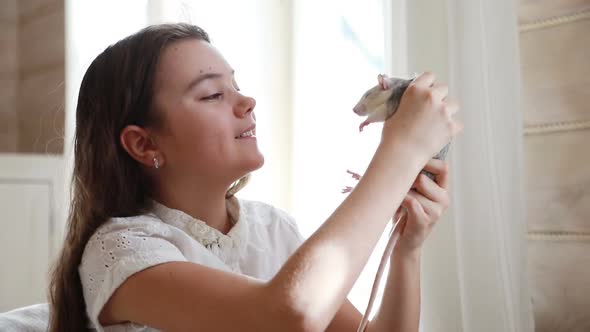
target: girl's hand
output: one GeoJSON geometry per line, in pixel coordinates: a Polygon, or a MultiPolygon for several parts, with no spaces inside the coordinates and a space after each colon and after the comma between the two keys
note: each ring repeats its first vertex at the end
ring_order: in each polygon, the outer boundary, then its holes
{"type": "Polygon", "coordinates": [[[436,176],[434,181],[425,175],[420,173],[412,186],[412,188],[404,199],[402,205],[394,215],[394,220],[397,220],[403,208],[407,209],[407,215],[402,219],[397,227],[401,227],[401,235],[395,249],[399,253],[412,253],[419,252],[425,240],[440,217],[448,208],[450,203],[450,199],[448,191],[449,179],[448,166],[447,162],[435,159],[431,159],[426,165],[424,169],[436,176]]]}
{"type": "Polygon", "coordinates": [[[448,99],[448,87],[443,84],[435,83],[435,77],[432,73],[426,72],[415,79],[408,87],[402,96],[398,110],[394,114],[391,119],[386,121],[383,127],[381,144],[389,144],[395,142],[407,142],[411,151],[415,151],[425,163],[429,159],[437,153],[457,134],[462,130],[463,125],[452,117],[459,109],[458,102],[448,99]]]}

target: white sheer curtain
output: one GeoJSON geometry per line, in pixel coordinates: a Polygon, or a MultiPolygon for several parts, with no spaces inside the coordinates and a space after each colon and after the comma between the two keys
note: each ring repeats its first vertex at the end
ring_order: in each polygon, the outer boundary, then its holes
{"type": "Polygon", "coordinates": [[[522,122],[520,110],[520,75],[516,3],[512,0],[451,0],[435,2],[415,0],[406,2],[407,23],[408,70],[419,72],[429,68],[450,84],[450,95],[460,100],[462,107],[459,117],[465,125],[465,131],[453,142],[451,150],[453,206],[428,243],[423,263],[423,298],[422,331],[533,331],[526,259],[525,220],[523,213],[522,158],[522,122]]]}

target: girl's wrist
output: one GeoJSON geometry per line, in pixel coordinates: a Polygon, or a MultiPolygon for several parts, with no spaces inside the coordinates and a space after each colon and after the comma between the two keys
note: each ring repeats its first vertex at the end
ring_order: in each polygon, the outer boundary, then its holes
{"type": "Polygon", "coordinates": [[[401,139],[394,140],[382,141],[379,145],[376,154],[380,154],[391,161],[398,160],[406,160],[412,171],[415,171],[416,176],[420,172],[429,159],[425,154],[421,153],[419,149],[405,140],[401,139]]]}
{"type": "Polygon", "coordinates": [[[392,260],[411,261],[420,261],[422,247],[410,248],[405,247],[401,246],[396,246],[393,251],[392,256],[392,260]]]}

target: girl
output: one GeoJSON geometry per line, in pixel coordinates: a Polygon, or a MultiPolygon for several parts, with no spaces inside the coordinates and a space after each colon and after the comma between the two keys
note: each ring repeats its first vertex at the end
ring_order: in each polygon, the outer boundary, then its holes
{"type": "Polygon", "coordinates": [[[66,241],[52,275],[50,290],[50,331],[80,331],[90,327],[100,331],[355,331],[362,316],[345,298],[391,217],[402,204],[409,211],[404,230],[393,255],[383,303],[367,331],[417,331],[419,316],[419,265],[422,243],[449,202],[447,165],[431,158],[462,128],[452,117],[458,105],[446,99],[447,86],[434,83],[434,75],[425,72],[407,89],[394,120],[385,122],[379,147],[358,186],[310,238],[304,242],[292,218],[283,211],[262,203],[237,199],[234,194],[245,185],[249,173],[261,167],[265,161],[257,146],[254,110],[255,100],[240,93],[232,68],[209,42],[208,36],[201,28],[183,23],[151,26],[114,44],[96,58],[85,73],[80,89],[76,113],[75,158],[72,199],[66,241]],[[436,175],[436,182],[417,174],[424,168],[436,175]]]}

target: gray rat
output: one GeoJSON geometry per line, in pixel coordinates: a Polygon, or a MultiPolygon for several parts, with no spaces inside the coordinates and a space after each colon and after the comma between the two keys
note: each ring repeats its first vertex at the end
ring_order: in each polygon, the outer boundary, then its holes
{"type": "MultiPolygon", "coordinates": [[[[378,74],[378,84],[365,92],[361,98],[353,108],[354,113],[360,116],[368,116],[359,126],[359,131],[362,131],[368,124],[376,122],[382,122],[390,118],[397,110],[400,104],[404,92],[414,79],[390,78],[383,74],[378,74]]],[[[444,160],[448,151],[449,143],[433,158],[444,160]]],[[[429,177],[434,180],[434,175],[426,170],[421,172],[429,177]]]]}

